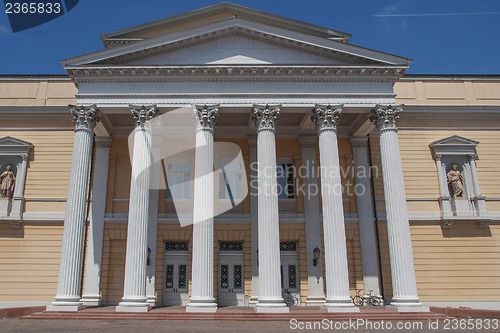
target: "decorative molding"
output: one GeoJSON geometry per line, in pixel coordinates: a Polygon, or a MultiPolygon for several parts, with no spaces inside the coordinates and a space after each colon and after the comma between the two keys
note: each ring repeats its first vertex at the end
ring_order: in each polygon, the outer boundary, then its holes
{"type": "Polygon", "coordinates": [[[69,105],[70,109],[70,112],[73,116],[73,123],[75,126],[75,130],[92,130],[100,119],[99,111],[96,104],[95,104],[85,106],[83,105],[69,105]]]}
{"type": "Polygon", "coordinates": [[[144,128],[148,121],[153,119],[156,115],[157,113],[157,109],[155,104],[147,105],[136,105],[130,104],[129,106],[131,109],[131,114],[132,114],[134,118],[133,123],[134,121],[134,127],[137,128],[139,127],[144,128]]]}
{"type": "Polygon", "coordinates": [[[319,132],[326,130],[337,130],[338,118],[341,113],[343,105],[342,104],[334,105],[326,105],[316,104],[314,109],[312,110],[312,114],[311,119],[317,128],[319,132]]]}
{"type": "Polygon", "coordinates": [[[277,117],[280,113],[281,104],[270,105],[268,104],[264,105],[258,104],[253,104],[253,112],[252,119],[256,126],[258,131],[263,130],[275,130],[276,123],[277,117]]]}
{"type": "Polygon", "coordinates": [[[403,105],[384,105],[378,104],[372,111],[370,119],[377,127],[379,131],[388,130],[397,130],[397,125],[399,118],[399,113],[403,111],[403,105]]]}
{"type": "Polygon", "coordinates": [[[193,108],[193,112],[197,126],[197,129],[213,130],[219,113],[219,104],[213,104],[211,105],[197,105],[193,108]]]}

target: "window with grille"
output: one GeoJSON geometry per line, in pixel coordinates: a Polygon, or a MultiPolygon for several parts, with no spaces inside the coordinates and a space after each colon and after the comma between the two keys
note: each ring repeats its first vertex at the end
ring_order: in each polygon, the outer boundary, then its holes
{"type": "Polygon", "coordinates": [[[278,199],[295,199],[295,188],[294,171],[294,167],[293,163],[277,163],[277,172],[278,194],[278,199]]]}
{"type": "Polygon", "coordinates": [[[179,275],[178,288],[186,288],[187,286],[187,265],[179,265],[179,275]]]}
{"type": "Polygon", "coordinates": [[[288,284],[290,289],[294,289],[297,288],[296,265],[288,265],[288,284]]]}
{"type": "Polygon", "coordinates": [[[280,251],[285,252],[297,252],[297,243],[295,242],[280,242],[280,251]]]}
{"type": "Polygon", "coordinates": [[[234,265],[234,287],[235,289],[239,289],[242,288],[242,266],[240,265],[234,265]]]}
{"type": "Polygon", "coordinates": [[[173,163],[168,163],[166,168],[167,180],[167,199],[190,199],[191,177],[191,163],[187,160],[180,160],[173,163]]]}
{"type": "Polygon", "coordinates": [[[232,252],[236,251],[239,252],[243,251],[243,242],[219,242],[219,251],[224,252],[232,252]]]}
{"type": "Polygon", "coordinates": [[[182,252],[188,252],[188,242],[175,242],[169,241],[171,242],[165,242],[165,251],[182,252]]]}
{"type": "Polygon", "coordinates": [[[166,288],[173,288],[174,280],[174,265],[167,265],[166,268],[166,288]]]}
{"type": "Polygon", "coordinates": [[[231,162],[227,163],[221,162],[219,165],[219,199],[228,199],[232,200],[237,199],[243,199],[243,168],[241,164],[236,162],[231,162]]]}
{"type": "Polygon", "coordinates": [[[225,289],[229,288],[229,265],[221,265],[221,279],[220,277],[221,284],[221,288],[225,289]]]}

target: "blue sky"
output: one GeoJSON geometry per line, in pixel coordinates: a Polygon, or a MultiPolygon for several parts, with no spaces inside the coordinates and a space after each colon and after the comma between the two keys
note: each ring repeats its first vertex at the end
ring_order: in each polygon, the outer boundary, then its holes
{"type": "MultiPolygon", "coordinates": [[[[354,35],[349,43],[409,58],[415,60],[407,73],[420,74],[500,74],[500,0],[417,0],[373,0],[369,1],[353,0],[344,1],[330,0],[232,0],[237,4],[349,33],[354,35]]],[[[103,49],[103,45],[98,35],[214,4],[220,1],[200,0],[184,0],[180,1],[152,0],[133,1],[125,0],[80,0],[79,4],[68,13],[52,21],[37,27],[13,34],[3,7],[0,16],[0,74],[65,74],[60,60],[103,49]]]]}

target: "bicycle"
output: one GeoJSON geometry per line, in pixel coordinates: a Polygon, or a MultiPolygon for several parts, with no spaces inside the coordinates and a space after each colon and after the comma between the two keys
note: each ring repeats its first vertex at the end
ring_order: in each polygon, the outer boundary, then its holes
{"type": "Polygon", "coordinates": [[[367,294],[363,296],[361,296],[361,294],[362,290],[358,290],[356,296],[352,297],[352,302],[357,306],[363,306],[365,303],[374,306],[379,306],[383,304],[383,300],[380,296],[373,295],[373,290],[372,290],[367,294]]]}
{"type": "Polygon", "coordinates": [[[299,299],[294,295],[289,292],[283,292],[283,294],[282,296],[286,305],[289,307],[292,306],[298,306],[299,304],[299,299]]]}

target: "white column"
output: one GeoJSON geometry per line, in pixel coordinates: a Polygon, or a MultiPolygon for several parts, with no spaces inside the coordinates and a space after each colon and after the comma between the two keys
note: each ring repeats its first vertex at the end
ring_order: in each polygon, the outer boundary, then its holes
{"type": "Polygon", "coordinates": [[[250,304],[255,305],[258,301],[259,287],[258,248],[258,200],[257,155],[257,136],[248,136],[250,166],[250,186],[249,190],[250,200],[251,233],[251,249],[252,281],[252,295],[250,299],[250,304]]]}
{"type": "Polygon", "coordinates": [[[96,306],[101,305],[100,284],[104,222],[109,160],[109,155],[112,137],[95,137],[95,158],[92,189],[92,200],[89,229],[88,233],[86,262],[84,295],[82,297],[81,302],[85,305],[89,305],[96,306]]]}
{"type": "Polygon", "coordinates": [[[14,192],[12,200],[12,207],[11,211],[10,216],[16,218],[21,219],[22,212],[24,200],[24,192],[26,177],[28,161],[29,161],[29,154],[22,154],[21,157],[21,163],[17,165],[16,182],[14,192]]]}
{"type": "Polygon", "coordinates": [[[196,142],[195,165],[193,224],[192,282],[192,287],[190,300],[186,312],[216,312],[217,306],[214,296],[214,268],[213,239],[214,229],[213,225],[214,203],[214,135],[214,127],[218,114],[218,105],[198,106],[193,109],[196,125],[196,142]]]}
{"type": "Polygon", "coordinates": [[[130,105],[135,124],[131,182],[128,221],[127,244],[125,269],[124,292],[122,300],[116,308],[117,312],[147,312],[152,307],[147,303],[146,288],[146,277],[149,205],[149,195],[151,171],[151,153],[152,127],[151,121],[156,115],[156,105],[140,106],[130,105]]]}
{"type": "Polygon", "coordinates": [[[99,119],[96,105],[89,106],[72,106],[70,111],[74,117],[75,133],[68,189],[61,255],[57,294],[53,303],[47,307],[47,311],[77,311],[86,307],[80,302],[81,294],[81,282],[84,233],[86,214],[88,181],[93,134],[93,129],[99,119]]]}
{"type": "Polygon", "coordinates": [[[306,247],[307,261],[308,283],[308,295],[306,305],[323,305],[325,302],[323,274],[323,266],[321,258],[315,262],[313,252],[315,248],[321,249],[321,230],[319,208],[319,191],[317,175],[316,148],[317,136],[306,137],[302,136],[298,138],[301,144],[302,166],[305,171],[301,173],[303,182],[304,194],[304,211],[306,223],[306,247]]]}
{"type": "Polygon", "coordinates": [[[259,287],[259,298],[255,308],[257,312],[277,312],[284,313],[289,311],[284,302],[281,293],[280,264],[279,229],[276,159],[275,129],[277,116],[280,112],[280,105],[254,105],[253,114],[253,120],[257,128],[258,196],[258,233],[259,287]]]}
{"type": "Polygon", "coordinates": [[[374,295],[380,295],[379,284],[379,271],[377,255],[377,250],[374,219],[374,213],[372,205],[372,200],[370,178],[370,171],[367,150],[367,137],[352,137],[351,141],[353,152],[355,178],[356,180],[355,192],[357,201],[362,261],[364,289],[366,294],[372,290],[374,295]]]}
{"type": "Polygon", "coordinates": [[[486,197],[481,194],[477,172],[476,160],[478,159],[477,154],[469,154],[469,162],[471,170],[472,178],[474,193],[474,199],[478,215],[482,216],[487,214],[486,205],[485,201],[486,197]]]}
{"type": "Polygon", "coordinates": [[[397,130],[397,121],[403,106],[395,106],[377,105],[372,112],[371,119],[378,128],[380,139],[381,160],[383,175],[384,192],[390,257],[392,278],[393,296],[391,303],[398,311],[430,311],[420,303],[417,291],[410,232],[402,167],[397,130]]]}
{"type": "Polygon", "coordinates": [[[326,289],[326,302],[323,309],[329,312],[356,312],[360,309],[355,307],[351,300],[349,293],[348,267],[342,193],[337,136],[337,123],[338,117],[341,112],[342,105],[317,105],[313,111],[312,119],[318,129],[321,173],[321,184],[324,242],[326,289]]]}

